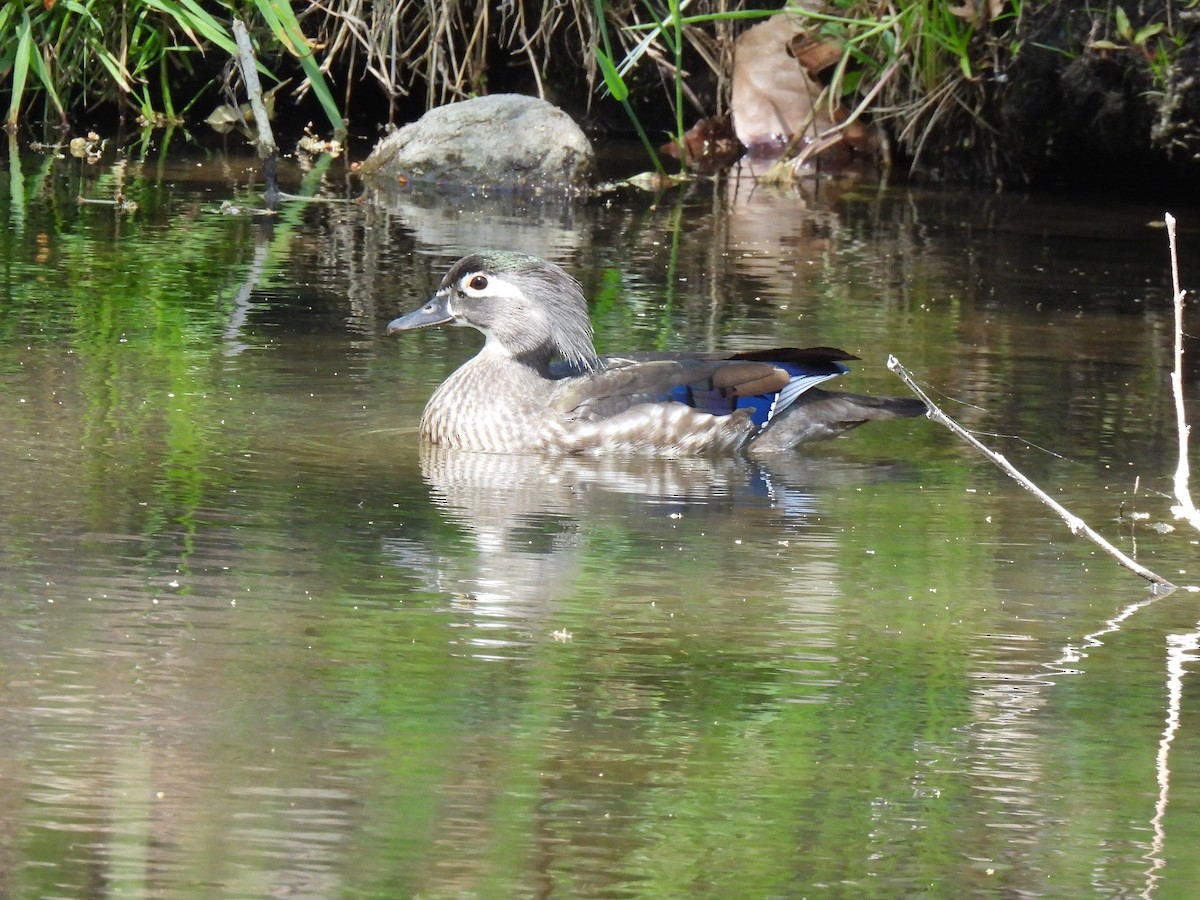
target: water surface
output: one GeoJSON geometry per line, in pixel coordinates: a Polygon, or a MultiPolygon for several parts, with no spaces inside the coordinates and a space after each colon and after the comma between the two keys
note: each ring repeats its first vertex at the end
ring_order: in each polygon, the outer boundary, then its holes
{"type": "MultiPolygon", "coordinates": [[[[419,446],[415,424],[432,387],[480,346],[469,329],[383,337],[386,320],[423,302],[453,259],[479,247],[511,247],[555,259],[586,284],[601,351],[828,344],[860,355],[847,389],[904,394],[883,363],[896,354],[947,408],[1128,553],[1180,583],[1196,579],[1194,537],[1165,530],[1176,447],[1169,381],[1172,315],[1162,209],[1139,204],[824,183],[793,191],[703,183],[654,198],[627,192],[577,206],[529,205],[507,198],[392,196],[361,204],[341,161],[288,166],[289,190],[324,199],[290,204],[274,219],[221,213],[222,200],[256,203],[254,159],[216,153],[193,159],[86,164],[31,155],[11,157],[0,246],[0,575],[0,892],[9,897],[782,896],[1184,896],[1195,882],[1200,799],[1188,688],[1199,626],[1190,593],[1157,597],[943,429],[923,419],[877,425],[778,459],[556,459],[435,452],[419,446]],[[139,203],[132,215],[75,198],[110,199],[118,189],[139,203]]],[[[1197,272],[1195,211],[1180,210],[1185,275],[1197,272]]]]}

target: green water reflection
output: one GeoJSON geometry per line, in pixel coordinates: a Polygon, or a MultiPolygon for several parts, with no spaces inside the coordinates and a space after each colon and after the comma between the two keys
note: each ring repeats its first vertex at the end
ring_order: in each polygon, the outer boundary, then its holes
{"type": "MultiPolygon", "coordinates": [[[[471,333],[428,333],[385,342],[380,325],[429,291],[446,262],[482,239],[556,256],[587,281],[604,348],[831,343],[861,354],[853,389],[899,393],[881,361],[891,351],[950,396],[954,412],[977,427],[1046,444],[1059,456],[1013,441],[1004,450],[1148,564],[1185,579],[1195,548],[1184,537],[1113,522],[1121,506],[1162,513],[1171,455],[1166,296],[1156,234],[1129,239],[1130,208],[1102,228],[1080,208],[1026,210],[1018,201],[846,190],[828,197],[734,196],[699,188],[672,198],[549,211],[462,198],[295,205],[276,221],[219,213],[221,199],[251,200],[252,161],[220,156],[142,169],[22,157],[7,182],[0,319],[0,678],[0,894],[7,896],[840,896],[1187,895],[1199,825],[1189,688],[1197,616],[1186,593],[1157,600],[928,421],[893,423],[760,466],[739,460],[555,460],[428,452],[417,446],[414,425],[432,386],[479,345],[471,333]],[[113,193],[117,179],[140,206],[133,215],[75,201],[113,193]],[[1162,744],[1175,703],[1180,725],[1162,744]]],[[[343,176],[329,164],[289,172],[294,192],[346,199],[343,176]]]]}

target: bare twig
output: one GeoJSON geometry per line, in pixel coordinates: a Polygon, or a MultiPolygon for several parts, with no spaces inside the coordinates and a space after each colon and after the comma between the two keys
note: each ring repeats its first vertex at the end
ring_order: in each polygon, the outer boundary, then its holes
{"type": "Polygon", "coordinates": [[[238,62],[255,121],[257,151],[264,164],[265,198],[268,208],[274,210],[278,201],[278,191],[277,168],[278,152],[256,67],[255,55],[246,27],[242,21],[234,18],[232,28],[238,51],[238,62]]]}
{"type": "Polygon", "coordinates": [[[898,60],[887,67],[869,91],[851,113],[842,121],[823,132],[812,142],[804,148],[791,165],[794,173],[798,172],[812,157],[842,140],[845,130],[855,123],[874,100],[879,92],[895,73],[899,66],[898,60]]]}
{"type": "Polygon", "coordinates": [[[1174,480],[1174,487],[1177,504],[1171,508],[1176,518],[1185,519],[1195,528],[1200,529],[1200,516],[1191,498],[1189,484],[1188,444],[1190,427],[1187,423],[1184,407],[1182,373],[1183,345],[1183,305],[1186,292],[1180,287],[1176,237],[1175,218],[1168,212],[1165,217],[1170,250],[1175,321],[1174,366],[1171,378],[1176,411],[1179,455],[1174,480]]]}
{"type": "Polygon", "coordinates": [[[915,395],[927,405],[929,418],[942,424],[981,453],[1058,514],[1065,521],[1072,534],[1085,536],[1112,557],[1120,564],[1154,585],[1156,589],[1174,590],[1176,586],[1171,582],[1143,566],[1123,553],[1084,522],[1040,489],[1026,476],[1018,470],[1002,455],[988,448],[973,435],[943,412],[917,384],[905,368],[894,356],[890,356],[887,363],[888,368],[899,376],[915,395]]]}
{"type": "Polygon", "coordinates": [[[260,158],[266,159],[278,152],[271,127],[256,66],[255,56],[246,27],[239,19],[233,19],[232,28],[239,52],[238,61],[254,117],[257,134],[256,143],[260,158]]]}

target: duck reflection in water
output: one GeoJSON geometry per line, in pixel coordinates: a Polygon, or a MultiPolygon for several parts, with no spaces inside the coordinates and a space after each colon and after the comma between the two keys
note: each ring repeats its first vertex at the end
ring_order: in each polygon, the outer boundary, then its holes
{"type": "MultiPolygon", "coordinates": [[[[604,540],[617,540],[622,548],[647,561],[635,575],[654,585],[679,562],[670,558],[675,551],[706,559],[716,549],[750,558],[784,553],[787,563],[779,572],[795,588],[807,581],[827,591],[832,528],[819,524],[821,496],[841,486],[902,477],[902,464],[865,464],[784,454],[762,461],[736,455],[674,458],[628,455],[613,456],[479,453],[425,445],[420,450],[421,469],[433,502],[468,537],[472,549],[462,553],[443,542],[387,541],[388,549],[395,563],[421,572],[428,589],[470,607],[475,623],[518,620],[530,629],[554,608],[554,602],[574,595],[589,553],[597,553],[604,540]]],[[[716,564],[705,583],[714,590],[729,576],[716,564]]]]}

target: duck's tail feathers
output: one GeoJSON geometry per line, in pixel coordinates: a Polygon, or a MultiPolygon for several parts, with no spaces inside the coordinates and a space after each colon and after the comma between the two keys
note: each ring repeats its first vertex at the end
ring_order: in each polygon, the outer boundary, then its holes
{"type": "Polygon", "coordinates": [[[817,388],[811,388],[798,397],[789,407],[775,416],[747,448],[752,453],[776,452],[811,442],[836,437],[867,422],[925,415],[928,409],[921,401],[911,398],[876,397],[828,391],[817,388]]]}

